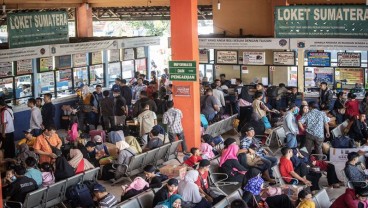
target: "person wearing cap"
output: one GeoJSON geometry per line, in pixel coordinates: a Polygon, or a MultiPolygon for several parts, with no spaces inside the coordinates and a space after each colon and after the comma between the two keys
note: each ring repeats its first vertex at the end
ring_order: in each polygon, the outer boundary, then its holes
{"type": "Polygon", "coordinates": [[[296,117],[294,116],[298,115],[299,109],[295,104],[296,103],[291,103],[287,112],[286,113],[283,123],[283,127],[285,132],[286,137],[285,142],[286,140],[286,145],[290,148],[296,148],[297,146],[297,142],[296,137],[299,132],[297,123],[296,122],[296,117]]]}
{"type": "Polygon", "coordinates": [[[310,111],[306,114],[302,116],[298,123],[300,129],[304,131],[304,127],[303,124],[306,124],[306,139],[305,148],[306,146],[308,153],[312,152],[312,148],[314,147],[316,154],[322,154],[322,145],[325,138],[325,132],[328,139],[330,137],[329,126],[328,122],[330,120],[324,112],[317,110],[318,106],[316,102],[312,101],[308,103],[308,104],[310,111]]]}
{"type": "Polygon", "coordinates": [[[166,200],[171,196],[177,193],[178,186],[179,182],[176,178],[172,178],[170,179],[169,179],[166,185],[165,185],[159,190],[155,193],[153,200],[152,207],[154,207],[161,202],[165,201],[166,200]]]}
{"type": "Polygon", "coordinates": [[[1,99],[0,102],[1,122],[0,121],[1,126],[2,142],[2,148],[4,151],[4,158],[14,158],[15,156],[15,152],[14,133],[15,129],[14,128],[14,114],[12,109],[7,107],[7,105],[3,99],[1,99]]]}
{"type": "Polygon", "coordinates": [[[133,99],[136,100],[140,99],[140,94],[142,91],[146,91],[147,86],[143,84],[143,80],[142,78],[138,78],[137,81],[137,85],[133,87],[133,99]]]}
{"type": "Polygon", "coordinates": [[[347,188],[346,187],[345,193],[338,197],[333,203],[330,207],[331,208],[367,208],[368,206],[368,199],[367,201],[368,193],[368,188],[366,187],[356,187],[355,189],[347,188]]]}
{"type": "Polygon", "coordinates": [[[222,192],[218,191],[216,191],[212,188],[209,187],[209,175],[210,161],[206,159],[202,159],[204,160],[199,161],[198,169],[199,176],[198,178],[195,182],[199,188],[200,193],[205,195],[207,200],[210,202],[212,202],[212,205],[214,205],[222,200],[222,199],[226,197],[223,195],[217,194],[222,192]]]}
{"type": "Polygon", "coordinates": [[[42,119],[41,110],[37,107],[36,106],[36,100],[33,98],[29,98],[31,99],[28,99],[27,105],[31,110],[30,127],[30,128],[33,132],[33,135],[37,137],[38,136],[42,133],[42,119]]]}
{"type": "Polygon", "coordinates": [[[115,196],[110,193],[107,192],[105,187],[98,183],[94,185],[93,190],[94,202],[95,200],[98,204],[98,207],[101,208],[108,208],[112,207],[117,204],[117,200],[115,196]]]}
{"type": "Polygon", "coordinates": [[[359,158],[360,157],[359,153],[355,152],[350,152],[347,156],[348,161],[346,163],[344,170],[346,176],[349,181],[354,182],[363,182],[367,181],[368,183],[368,175],[366,175],[362,169],[363,168],[357,167],[360,165],[359,158]]]}
{"type": "Polygon", "coordinates": [[[17,144],[18,149],[23,143],[24,143],[28,145],[29,147],[33,147],[34,144],[36,140],[36,137],[32,135],[32,129],[27,129],[29,130],[23,130],[23,131],[25,138],[21,139],[17,144]]]}
{"type": "Polygon", "coordinates": [[[158,148],[163,145],[164,135],[160,134],[160,126],[157,125],[153,127],[149,134],[149,139],[148,143],[144,149],[143,148],[143,152],[146,152],[153,149],[158,148]]]}
{"type": "Polygon", "coordinates": [[[319,101],[319,106],[321,110],[330,110],[330,108],[332,104],[333,94],[332,90],[328,88],[327,82],[321,82],[320,86],[319,101]]]}

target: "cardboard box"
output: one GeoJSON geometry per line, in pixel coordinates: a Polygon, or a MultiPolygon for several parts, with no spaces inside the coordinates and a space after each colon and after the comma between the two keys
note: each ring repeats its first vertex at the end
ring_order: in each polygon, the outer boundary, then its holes
{"type": "Polygon", "coordinates": [[[183,180],[187,171],[187,167],[183,165],[168,165],[164,166],[159,169],[161,174],[167,175],[170,178],[174,178],[178,177],[183,180]]]}

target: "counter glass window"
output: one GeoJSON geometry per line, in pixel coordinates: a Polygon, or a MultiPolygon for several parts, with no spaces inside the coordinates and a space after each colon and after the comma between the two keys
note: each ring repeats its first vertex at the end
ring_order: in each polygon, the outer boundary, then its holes
{"type": "MultiPolygon", "coordinates": [[[[297,67],[279,66],[270,66],[270,78],[269,76],[270,83],[277,85],[281,83],[283,83],[287,86],[297,86],[297,67]]],[[[259,81],[262,82],[261,78],[259,81]]]]}
{"type": "Polygon", "coordinates": [[[140,73],[140,74],[144,74],[147,75],[147,68],[146,59],[136,59],[135,62],[135,71],[141,72],[140,73]]]}
{"type": "Polygon", "coordinates": [[[82,67],[80,68],[74,68],[73,77],[74,75],[74,88],[76,88],[80,87],[84,85],[88,85],[88,72],[87,67],[82,67]]]}
{"type": "Polygon", "coordinates": [[[134,61],[123,61],[122,64],[122,78],[128,80],[126,81],[130,81],[134,75],[134,61]]]}
{"type": "Polygon", "coordinates": [[[33,96],[32,83],[32,75],[26,75],[22,76],[19,76],[15,77],[15,87],[16,85],[15,91],[16,95],[16,99],[20,99],[17,103],[18,104],[25,104],[27,101],[27,99],[21,99],[19,98],[24,98],[33,96]]]}
{"type": "Polygon", "coordinates": [[[114,63],[109,63],[108,66],[108,79],[109,81],[108,86],[111,87],[115,83],[115,79],[117,78],[121,78],[121,64],[120,62],[116,62],[114,63]]]}
{"type": "Polygon", "coordinates": [[[103,65],[93,65],[95,66],[90,66],[90,85],[100,85],[104,86],[104,74],[103,65]]]}
{"type": "Polygon", "coordinates": [[[328,87],[332,89],[334,84],[334,69],[330,67],[305,67],[305,88],[310,90],[313,91],[319,90],[319,86],[321,82],[327,82],[328,86],[328,87]]]}
{"type": "Polygon", "coordinates": [[[2,97],[8,103],[10,103],[13,98],[14,100],[13,87],[13,81],[14,81],[12,77],[10,78],[6,78],[0,79],[0,97],[2,97]]]}
{"type": "Polygon", "coordinates": [[[46,73],[42,73],[38,74],[38,79],[40,94],[50,93],[53,94],[55,93],[55,85],[54,72],[44,72],[46,73]]]}
{"type": "Polygon", "coordinates": [[[13,76],[13,74],[12,63],[10,62],[4,62],[0,63],[0,77],[4,77],[13,76]]]}
{"type": "Polygon", "coordinates": [[[56,73],[56,77],[57,83],[56,81],[57,95],[59,96],[63,96],[71,94],[72,88],[73,90],[72,75],[72,70],[70,69],[66,69],[64,70],[58,70],[56,73]]]}

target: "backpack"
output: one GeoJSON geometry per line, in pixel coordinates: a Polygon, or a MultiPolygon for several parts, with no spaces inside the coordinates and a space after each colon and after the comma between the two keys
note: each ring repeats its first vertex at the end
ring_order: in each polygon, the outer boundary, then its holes
{"type": "Polygon", "coordinates": [[[335,148],[355,148],[355,145],[354,140],[348,137],[344,136],[339,136],[341,137],[337,137],[332,140],[332,146],[335,148]]]}
{"type": "Polygon", "coordinates": [[[204,127],[206,129],[207,128],[209,124],[207,120],[205,115],[204,114],[200,114],[200,118],[202,127],[204,127]]]}
{"type": "Polygon", "coordinates": [[[68,200],[72,208],[73,207],[81,207],[85,208],[94,207],[94,203],[91,192],[87,185],[83,184],[75,184],[67,189],[66,193],[66,197],[68,200]]]}
{"type": "Polygon", "coordinates": [[[267,88],[266,93],[268,97],[273,97],[273,98],[277,97],[278,89],[278,87],[276,86],[271,86],[267,88]]]}

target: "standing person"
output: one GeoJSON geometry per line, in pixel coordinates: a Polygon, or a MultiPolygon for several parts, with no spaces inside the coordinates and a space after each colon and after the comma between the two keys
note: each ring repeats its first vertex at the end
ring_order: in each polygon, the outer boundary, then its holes
{"type": "Polygon", "coordinates": [[[297,146],[297,142],[296,137],[299,132],[298,131],[298,124],[297,126],[295,115],[297,115],[299,110],[295,104],[296,103],[291,103],[289,109],[286,114],[283,123],[283,127],[285,132],[286,138],[286,143],[287,147],[292,148],[296,148],[297,146]]]}
{"type": "Polygon", "coordinates": [[[163,124],[167,124],[168,128],[168,133],[170,142],[174,142],[175,141],[175,137],[178,137],[178,140],[182,140],[182,144],[181,142],[183,152],[186,153],[187,151],[187,147],[186,143],[183,129],[182,124],[183,115],[180,109],[174,108],[174,102],[172,101],[168,101],[167,104],[168,110],[164,113],[163,118],[163,124]]]}
{"type": "Polygon", "coordinates": [[[128,112],[128,108],[127,107],[125,98],[123,98],[120,94],[120,90],[116,90],[113,92],[114,102],[113,112],[114,114],[114,126],[121,125],[123,125],[125,121],[124,115],[125,116],[126,116],[128,112]],[[115,119],[116,118],[118,119],[115,119]]]}
{"type": "Polygon", "coordinates": [[[7,105],[3,99],[1,99],[0,102],[1,120],[0,125],[1,123],[2,143],[2,149],[4,149],[4,158],[13,158],[15,157],[15,153],[14,132],[14,115],[12,109],[8,108],[7,105]]]}
{"type": "Polygon", "coordinates": [[[306,147],[308,152],[311,153],[313,147],[313,145],[315,150],[316,154],[322,154],[322,145],[325,138],[325,136],[324,129],[326,133],[326,137],[328,138],[330,137],[329,126],[328,121],[329,123],[329,119],[324,112],[317,110],[317,103],[313,101],[312,101],[308,103],[310,110],[310,112],[304,115],[299,121],[299,126],[302,130],[304,129],[303,125],[305,122],[307,126],[306,129],[306,147]]]}
{"type": "Polygon", "coordinates": [[[44,129],[43,133],[37,137],[36,141],[33,147],[35,152],[36,153],[40,155],[39,165],[45,162],[48,162],[52,164],[55,158],[56,160],[57,156],[52,150],[51,146],[52,146],[60,150],[61,146],[62,146],[62,142],[59,137],[56,133],[56,128],[53,126],[48,126],[48,128],[44,129]]]}
{"type": "Polygon", "coordinates": [[[41,110],[43,106],[42,103],[42,98],[38,97],[37,99],[36,97],[36,107],[37,107],[41,110]]]}
{"type": "MultiPolygon", "coordinates": [[[[303,128],[299,128],[301,127],[298,125],[298,130],[297,141],[301,142],[300,143],[300,148],[303,148],[305,146],[306,140],[306,133],[305,128],[306,130],[306,123],[305,125],[304,123],[303,128]]],[[[300,119],[309,112],[309,109],[307,105],[301,105],[299,113],[296,118],[296,121],[299,123],[300,119]]]]}
{"type": "Polygon", "coordinates": [[[107,90],[106,89],[103,93],[104,98],[100,101],[100,112],[102,117],[103,125],[104,129],[107,130],[114,126],[114,121],[114,99],[110,97],[110,92],[107,90]]]}
{"type": "Polygon", "coordinates": [[[94,124],[96,128],[100,123],[100,116],[101,118],[100,109],[100,103],[103,98],[102,87],[101,85],[96,85],[95,90],[92,94],[93,96],[93,102],[92,100],[93,106],[92,111],[95,115],[94,116],[94,124]]]}
{"type": "Polygon", "coordinates": [[[228,87],[232,86],[231,85],[231,81],[230,80],[226,80],[226,75],[224,74],[220,74],[220,77],[221,85],[226,85],[228,87]]]}
{"type": "Polygon", "coordinates": [[[115,80],[115,84],[112,86],[111,91],[114,92],[116,90],[120,90],[120,86],[121,80],[120,78],[116,78],[115,80]]]}
{"type": "Polygon", "coordinates": [[[124,99],[125,97],[126,103],[128,107],[131,106],[132,102],[132,92],[131,87],[130,89],[127,85],[127,81],[124,79],[122,79],[120,84],[121,90],[121,95],[124,99]]]}
{"type": "Polygon", "coordinates": [[[266,103],[266,92],[263,84],[261,83],[257,83],[256,86],[256,92],[262,92],[263,98],[262,97],[262,102],[266,103]]]}
{"type": "Polygon", "coordinates": [[[142,78],[138,78],[137,83],[137,84],[133,89],[133,98],[134,100],[138,100],[140,97],[140,95],[142,91],[146,91],[147,86],[143,84],[143,80],[142,78]]]}
{"type": "Polygon", "coordinates": [[[219,104],[216,99],[213,95],[213,93],[212,89],[207,89],[205,93],[205,96],[201,96],[200,102],[201,106],[201,113],[205,115],[207,120],[210,122],[213,121],[218,111],[219,113],[220,109],[219,104]]]}
{"type": "Polygon", "coordinates": [[[278,110],[282,110],[286,108],[287,104],[286,94],[289,92],[290,92],[286,87],[284,83],[280,83],[277,89],[276,105],[276,109],[278,110]]]}
{"type": "Polygon", "coordinates": [[[216,98],[219,105],[220,111],[220,115],[222,115],[224,113],[225,109],[225,102],[224,95],[223,91],[221,91],[216,88],[216,84],[212,83],[214,84],[211,84],[212,92],[213,92],[213,96],[216,98]]]}
{"type": "Polygon", "coordinates": [[[355,118],[359,115],[359,101],[357,100],[356,99],[357,96],[356,95],[352,93],[348,93],[348,100],[345,104],[346,111],[345,114],[347,117],[348,118],[356,117],[355,118]]]}
{"type": "Polygon", "coordinates": [[[142,107],[143,110],[144,108],[144,111],[138,115],[138,120],[140,127],[140,135],[142,138],[144,142],[144,144],[147,144],[148,141],[147,134],[152,130],[153,126],[157,125],[157,118],[156,114],[152,111],[150,109],[148,103],[141,103],[142,107]]]}
{"type": "Polygon", "coordinates": [[[345,118],[345,110],[346,112],[345,105],[344,92],[340,92],[335,96],[337,96],[336,100],[334,104],[333,110],[335,111],[336,117],[336,124],[338,125],[344,122],[345,118]]]}
{"type": "Polygon", "coordinates": [[[245,124],[251,120],[252,116],[253,109],[252,104],[253,101],[251,96],[249,94],[249,87],[247,86],[243,86],[241,89],[238,99],[239,111],[239,129],[241,129],[245,124]]]}
{"type": "Polygon", "coordinates": [[[330,110],[330,108],[332,104],[333,93],[331,89],[328,88],[327,83],[328,82],[321,82],[320,87],[319,104],[320,110],[330,110]]]}
{"type": "Polygon", "coordinates": [[[47,92],[44,96],[44,104],[41,110],[42,119],[43,123],[42,123],[45,129],[46,129],[51,126],[55,126],[54,120],[55,114],[55,107],[52,103],[51,101],[52,97],[52,94],[48,93],[47,92]]]}
{"type": "Polygon", "coordinates": [[[30,98],[27,104],[29,108],[31,108],[30,128],[33,132],[33,134],[35,137],[39,136],[42,132],[42,119],[41,110],[37,107],[36,106],[36,101],[34,98],[30,98]]]}
{"type": "Polygon", "coordinates": [[[151,110],[156,113],[157,111],[158,113],[158,108],[154,100],[148,98],[147,93],[146,91],[142,91],[140,94],[140,99],[136,101],[133,107],[133,116],[136,117],[144,110],[141,106],[141,103],[148,103],[151,110]]]}

